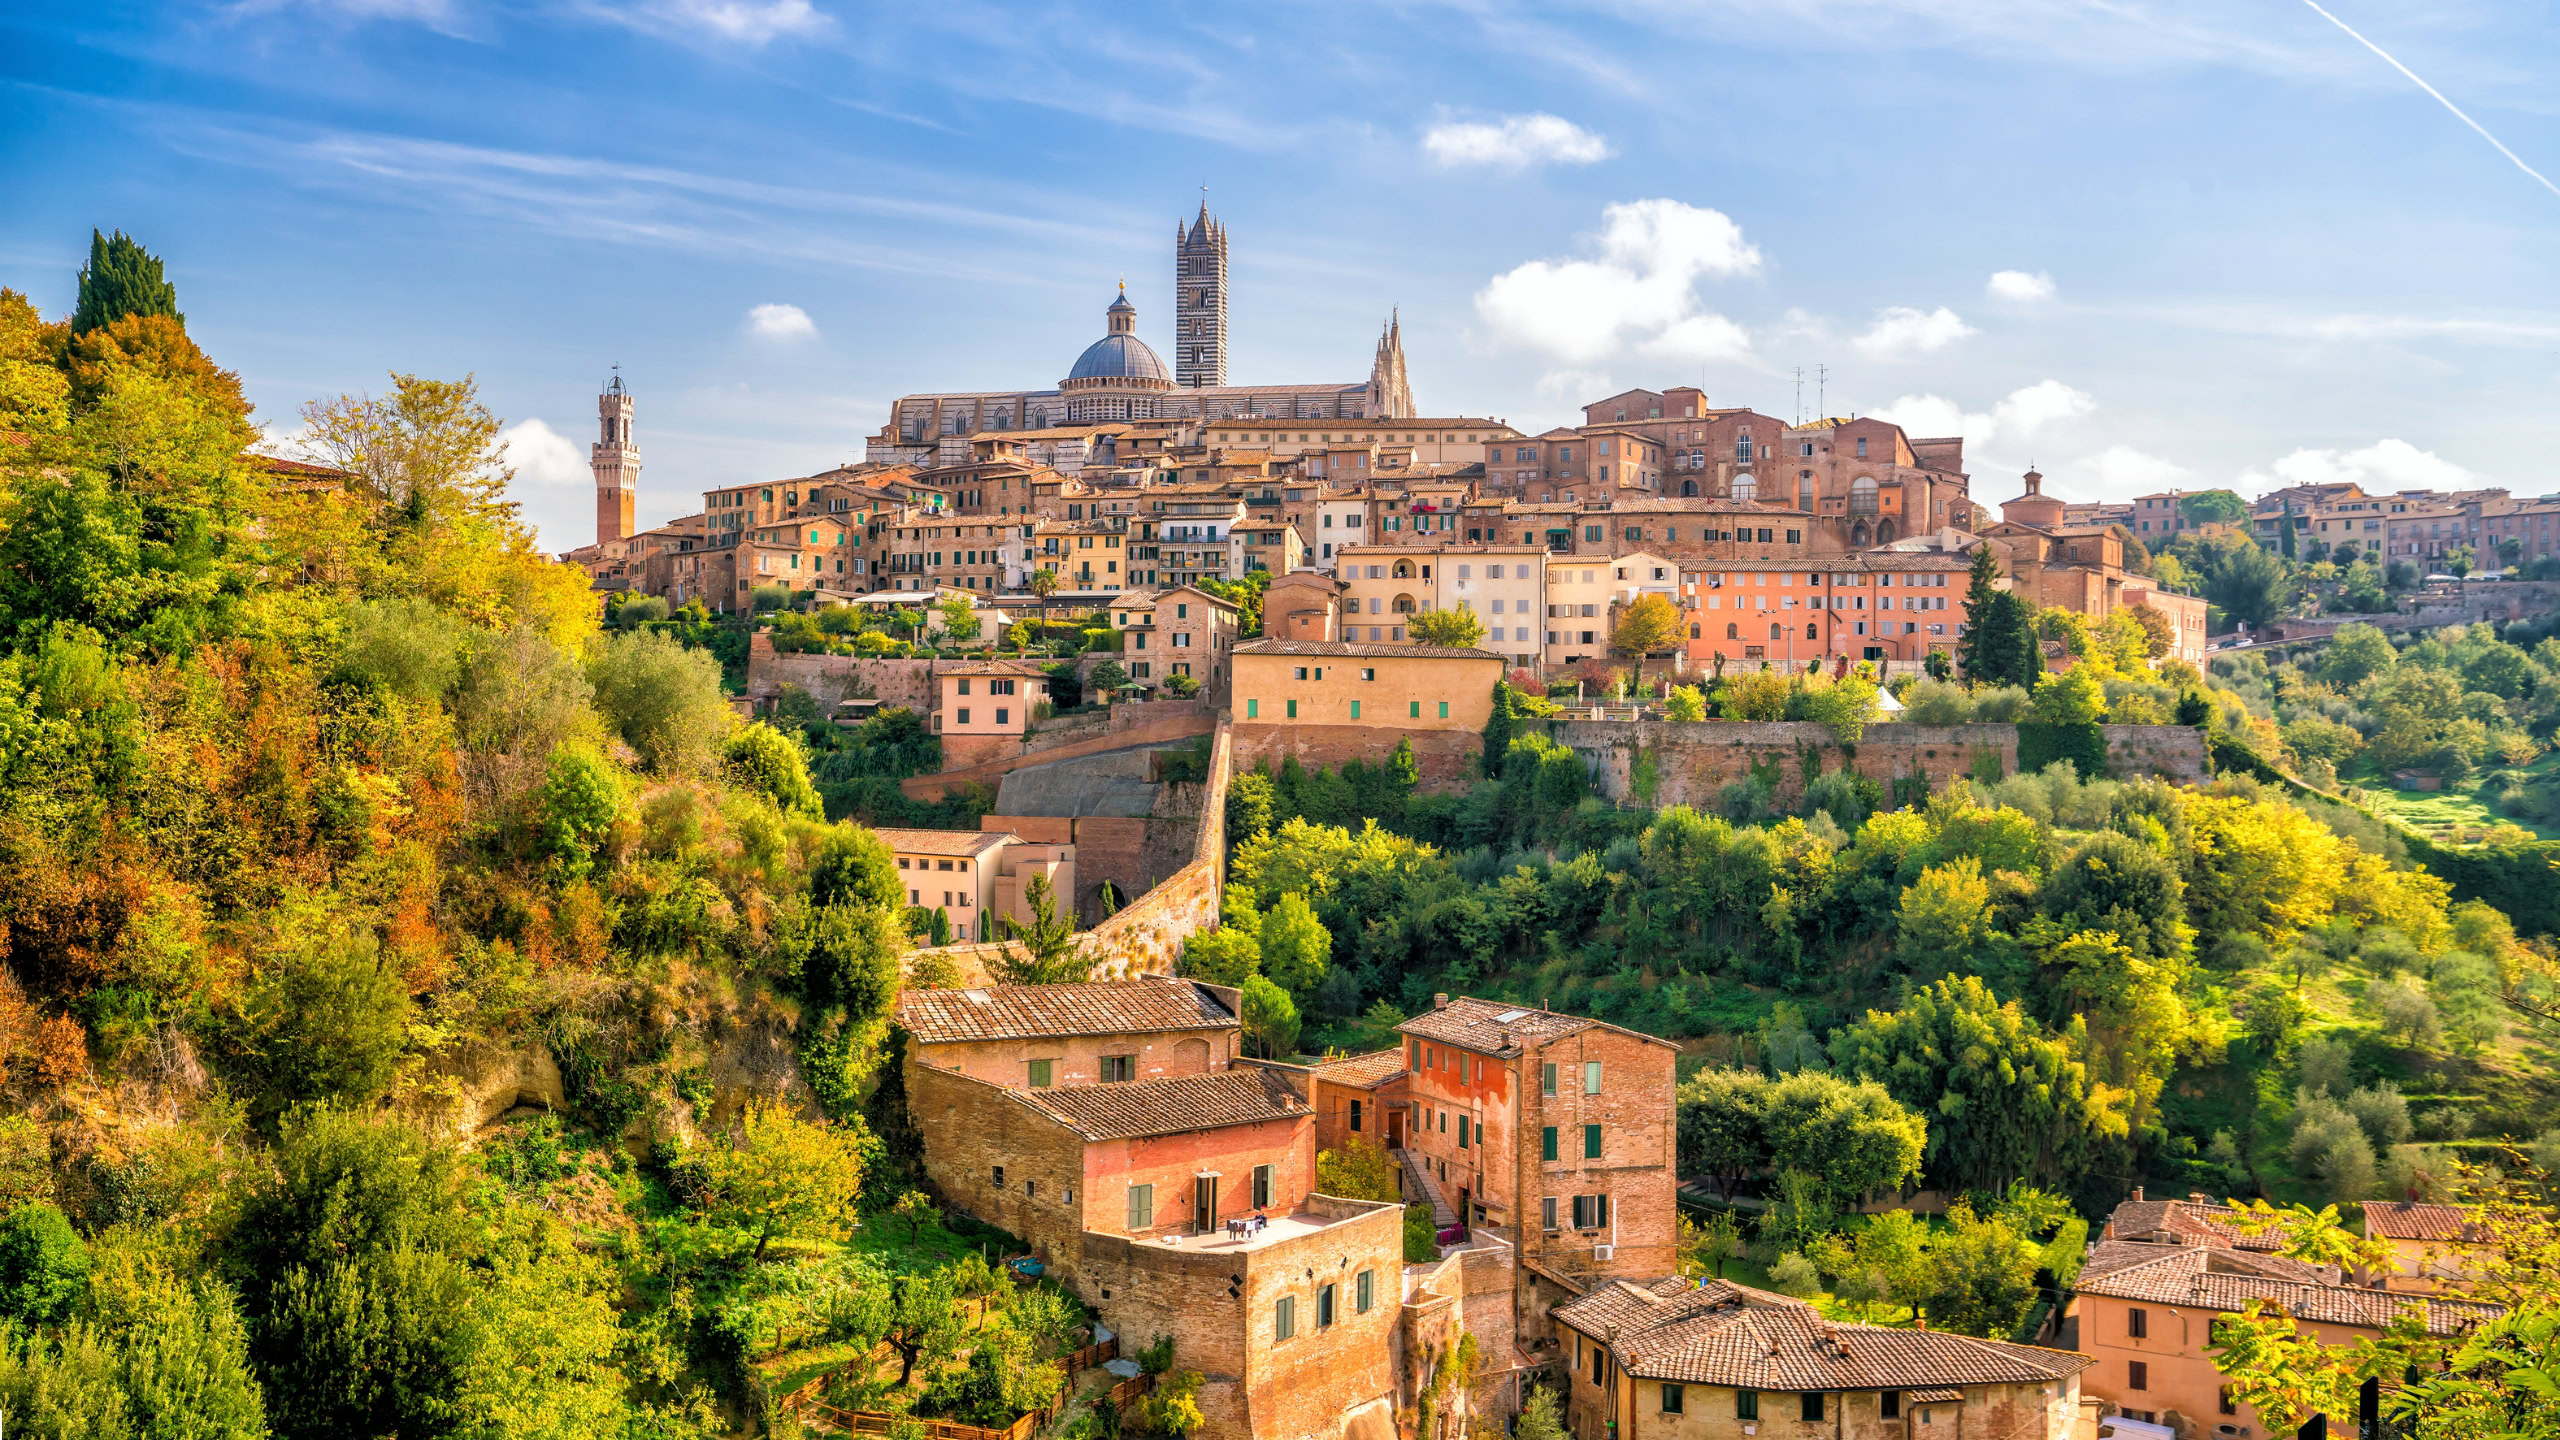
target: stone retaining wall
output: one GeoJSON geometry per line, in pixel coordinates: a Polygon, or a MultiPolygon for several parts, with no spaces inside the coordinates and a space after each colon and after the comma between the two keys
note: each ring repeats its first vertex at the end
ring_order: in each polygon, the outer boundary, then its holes
{"type": "MultiPolygon", "coordinates": [[[[1895,779],[1924,775],[1932,792],[1972,772],[1977,756],[1996,756],[2004,776],[2017,768],[2017,728],[2008,724],[1925,725],[1871,724],[1854,746],[1841,745],[1826,726],[1809,722],[1571,721],[1553,726],[1554,739],[1580,753],[1592,767],[1596,792],[1612,801],[1713,810],[1725,785],[1748,779],[1753,766],[1778,762],[1778,804],[1791,807],[1801,802],[1811,762],[1822,772],[1851,768],[1889,789],[1895,779]],[[1639,793],[1639,771],[1649,776],[1650,793],[1639,793]]],[[[2104,726],[2111,772],[2121,776],[2156,773],[2189,785],[2208,779],[2202,731],[2184,726],[2104,726]]]]}

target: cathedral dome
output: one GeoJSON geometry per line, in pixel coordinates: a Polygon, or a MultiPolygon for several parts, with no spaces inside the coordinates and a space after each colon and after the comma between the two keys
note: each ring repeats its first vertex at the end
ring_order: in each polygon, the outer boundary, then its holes
{"type": "Polygon", "coordinates": [[[1134,334],[1114,333],[1097,340],[1080,355],[1067,378],[1071,380],[1117,379],[1171,383],[1170,373],[1157,353],[1134,334]]]}

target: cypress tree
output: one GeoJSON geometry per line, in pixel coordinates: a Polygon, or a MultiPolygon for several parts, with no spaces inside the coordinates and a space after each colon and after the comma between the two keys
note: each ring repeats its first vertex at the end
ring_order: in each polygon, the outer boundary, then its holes
{"type": "Polygon", "coordinates": [[[1964,601],[1966,629],[1958,644],[1958,659],[1967,681],[1987,681],[1996,665],[1986,644],[1986,635],[2002,592],[1995,587],[2000,574],[1997,560],[1988,544],[1983,542],[1977,549],[1972,562],[1968,592],[1964,601]]]}
{"type": "Polygon", "coordinates": [[[94,230],[89,263],[81,272],[78,299],[71,328],[75,337],[112,324],[128,315],[165,315],[184,323],[184,315],[176,309],[174,286],[164,278],[162,262],[120,231],[106,237],[94,230]]]}

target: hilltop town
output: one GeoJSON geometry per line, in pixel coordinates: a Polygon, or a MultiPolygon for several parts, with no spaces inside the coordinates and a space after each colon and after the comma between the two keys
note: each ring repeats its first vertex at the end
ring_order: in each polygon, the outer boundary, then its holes
{"type": "Polygon", "coordinates": [[[698,512],[642,530],[642,398],[618,378],[599,395],[593,542],[545,555],[511,503],[500,426],[467,378],[312,400],[288,457],[189,333],[155,257],[101,236],[70,319],[0,291],[0,1238],[0,1412],[39,1435],[885,1435],[901,1440],[1735,1440],[2168,1440],[2553,1434],[2559,823],[2560,499],[2320,485],[2080,499],[1967,472],[1963,442],[1860,416],[1777,417],[1678,386],[1604,396],[1555,429],[1417,411],[1400,316],[1385,320],[1364,382],[1230,385],[1227,230],[1204,207],[1176,230],[1173,363],[1147,344],[1126,291],[1053,386],[904,395],[854,465],[704,487],[698,512]]]}

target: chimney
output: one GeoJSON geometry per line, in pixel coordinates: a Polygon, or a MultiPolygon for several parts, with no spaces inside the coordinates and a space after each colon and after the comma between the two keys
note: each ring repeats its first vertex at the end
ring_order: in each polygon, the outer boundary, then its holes
{"type": "Polygon", "coordinates": [[[1914,1320],[1914,1329],[1921,1331],[1925,1331],[1929,1328],[1928,1323],[1925,1318],[1918,1318],[1914,1320]]]}
{"type": "Polygon", "coordinates": [[[1437,1010],[1446,1008],[1449,1003],[1449,995],[1444,992],[1435,992],[1433,999],[1433,1008],[1437,1010]]]}
{"type": "Polygon", "coordinates": [[[2134,1202],[2141,1202],[2144,1198],[2144,1191],[2142,1186],[2138,1185],[2132,1188],[2130,1199],[2134,1202]]]}

